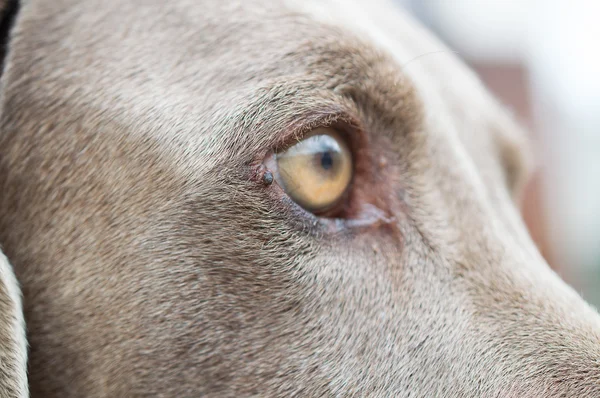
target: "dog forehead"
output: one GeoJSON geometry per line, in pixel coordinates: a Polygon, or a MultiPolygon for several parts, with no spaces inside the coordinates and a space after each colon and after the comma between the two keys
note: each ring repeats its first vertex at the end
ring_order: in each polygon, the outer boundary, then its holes
{"type": "MultiPolygon", "coordinates": [[[[367,73],[363,66],[370,64],[377,50],[391,50],[399,66],[422,53],[421,45],[412,50],[404,43],[411,43],[414,33],[402,35],[401,40],[390,40],[389,35],[378,32],[364,36],[363,18],[357,18],[358,28],[346,23],[348,18],[336,13],[335,2],[297,2],[288,0],[263,4],[250,1],[224,4],[216,1],[193,2],[184,0],[160,3],[127,1],[116,3],[94,0],[84,2],[31,0],[23,6],[13,46],[22,55],[8,64],[7,74],[28,72],[30,97],[50,95],[85,104],[88,109],[106,111],[115,108],[114,116],[122,115],[123,122],[156,118],[132,117],[137,112],[153,113],[161,118],[184,120],[189,125],[196,123],[195,116],[207,117],[207,107],[215,117],[239,104],[242,95],[253,94],[264,85],[260,84],[281,76],[290,78],[289,90],[298,79],[291,78],[303,73],[304,83],[311,78],[316,86],[332,74],[342,74],[349,65],[356,74],[367,73]],[[319,68],[306,69],[308,63],[318,64],[319,68]]],[[[382,83],[391,85],[396,82],[389,80],[382,83]]]]}
{"type": "MultiPolygon", "coordinates": [[[[95,134],[94,124],[109,122],[131,137],[142,136],[173,147],[195,149],[215,148],[215,153],[232,153],[221,150],[223,145],[242,142],[230,125],[234,121],[246,122],[263,103],[254,100],[269,90],[270,102],[298,98],[294,105],[309,107],[318,105],[315,97],[323,97],[327,79],[341,75],[345,68],[357,76],[364,72],[361,68],[377,56],[370,47],[347,31],[320,21],[314,16],[296,9],[283,2],[273,2],[268,5],[251,2],[225,4],[216,1],[196,2],[181,0],[161,3],[127,1],[119,2],[62,0],[57,2],[31,0],[23,5],[15,30],[6,72],[8,99],[36,113],[36,119],[53,120],[59,117],[62,125],[88,122],[84,129],[95,134]],[[320,93],[308,98],[301,95],[320,89],[320,93]],[[306,68],[310,62],[319,68],[306,68]]],[[[246,134],[244,139],[257,147],[265,144],[266,134],[246,134]]],[[[274,120],[285,112],[271,114],[274,120]]]]}
{"type": "MultiPolygon", "coordinates": [[[[33,103],[39,118],[67,118],[110,121],[131,136],[149,137],[180,152],[185,147],[195,163],[201,155],[205,164],[223,162],[222,155],[234,156],[245,151],[222,150],[243,142],[254,150],[266,144],[277,127],[261,134],[237,133],[230,123],[252,121],[250,116],[264,104],[251,100],[267,89],[279,85],[279,91],[270,93],[275,101],[324,86],[327,78],[352,69],[355,74],[391,87],[396,81],[369,74],[363,67],[384,53],[398,79],[406,75],[427,105],[426,112],[444,138],[460,151],[466,140],[479,149],[488,136],[478,129],[455,128],[455,118],[464,110],[468,115],[464,120],[483,120],[497,117],[489,111],[497,109],[480,85],[449,52],[391,5],[383,1],[359,2],[281,0],[267,4],[252,1],[226,3],[215,1],[198,2],[179,0],[161,3],[126,1],[116,3],[94,0],[84,2],[31,0],[23,6],[13,45],[20,56],[11,58],[6,74],[19,84],[12,92],[33,103]],[[306,68],[308,63],[318,64],[319,68],[306,68]],[[29,79],[18,78],[25,70],[29,79]]],[[[295,104],[309,108],[319,104],[313,98],[298,98],[295,104]]],[[[413,111],[418,112],[421,103],[413,101],[413,111]]],[[[271,118],[276,119],[284,113],[274,112],[271,118]]],[[[193,170],[182,161],[183,170],[193,170]]],[[[389,98],[388,105],[397,98],[389,98]]],[[[287,113],[299,110],[290,108],[287,113]]]]}
{"type": "MultiPolygon", "coordinates": [[[[159,112],[165,108],[165,115],[182,108],[192,119],[195,111],[226,96],[231,109],[242,85],[254,90],[259,86],[251,84],[281,76],[302,73],[313,78],[323,77],[324,73],[304,69],[305,64],[318,58],[326,59],[334,54],[360,58],[366,46],[356,45],[345,52],[337,50],[343,45],[336,43],[335,36],[349,38],[343,31],[330,29],[308,14],[299,13],[281,3],[274,2],[268,6],[253,2],[223,4],[217,1],[194,2],[179,0],[161,3],[128,1],[118,2],[91,0],[83,2],[68,0],[56,1],[30,0],[22,6],[12,45],[15,54],[7,66],[7,75],[19,75],[27,71],[27,82],[12,79],[27,88],[26,83],[31,82],[29,95],[35,99],[46,94],[86,103],[90,109],[116,107],[125,103],[131,111],[152,107],[159,112]]],[[[124,115],[124,119],[132,120],[131,115],[124,115]]]]}

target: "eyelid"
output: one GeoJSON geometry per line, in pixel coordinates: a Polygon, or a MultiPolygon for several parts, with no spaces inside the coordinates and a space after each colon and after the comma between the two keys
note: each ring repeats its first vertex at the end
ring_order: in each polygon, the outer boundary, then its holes
{"type": "MultiPolygon", "coordinates": [[[[340,105],[336,104],[323,109],[316,110],[298,115],[292,120],[286,123],[269,147],[270,151],[277,152],[283,151],[310,136],[313,131],[320,128],[332,128],[337,130],[347,141],[350,147],[354,146],[355,137],[356,133],[364,131],[361,125],[360,120],[356,117],[357,111],[352,108],[346,109],[340,105]]],[[[268,154],[263,151],[263,157],[268,154]]]]}
{"type": "Polygon", "coordinates": [[[297,114],[291,119],[279,123],[279,133],[272,136],[271,142],[264,142],[264,150],[255,154],[255,158],[250,164],[252,172],[248,177],[263,186],[275,209],[287,215],[290,222],[298,222],[305,228],[331,232],[352,227],[362,227],[373,224],[369,215],[364,210],[366,205],[378,208],[389,217],[385,204],[386,199],[382,197],[374,197],[382,178],[372,179],[372,173],[382,171],[380,163],[374,164],[370,135],[358,116],[361,112],[349,103],[330,103],[324,107],[297,114]],[[282,151],[299,142],[317,128],[335,128],[347,144],[352,154],[354,167],[352,179],[341,205],[332,212],[326,212],[316,215],[293,201],[274,179],[277,168],[273,165],[276,160],[275,154],[282,151]],[[265,184],[263,177],[266,170],[274,176],[270,184],[265,184]]]}

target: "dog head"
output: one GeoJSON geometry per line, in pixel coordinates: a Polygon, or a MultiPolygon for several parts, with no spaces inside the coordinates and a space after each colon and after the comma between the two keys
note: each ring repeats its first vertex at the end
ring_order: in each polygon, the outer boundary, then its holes
{"type": "Polygon", "coordinates": [[[178,1],[29,0],[22,3],[10,34],[2,79],[0,151],[0,240],[22,287],[29,346],[29,384],[34,396],[317,396],[540,397],[594,397],[600,394],[600,317],[548,268],[526,233],[515,203],[527,167],[519,128],[454,56],[392,6],[376,1],[367,4],[294,1],[260,2],[178,1]],[[314,181],[332,163],[338,170],[322,196],[314,196],[314,181]],[[336,157],[318,165],[301,156],[305,148],[332,150],[336,157]]]}

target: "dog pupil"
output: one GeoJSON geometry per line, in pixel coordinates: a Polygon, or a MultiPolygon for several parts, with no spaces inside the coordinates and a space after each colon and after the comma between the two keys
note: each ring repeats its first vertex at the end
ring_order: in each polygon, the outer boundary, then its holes
{"type": "Polygon", "coordinates": [[[327,151],[328,152],[323,152],[321,158],[321,165],[323,169],[328,170],[332,168],[333,164],[333,158],[331,152],[327,151]]]}

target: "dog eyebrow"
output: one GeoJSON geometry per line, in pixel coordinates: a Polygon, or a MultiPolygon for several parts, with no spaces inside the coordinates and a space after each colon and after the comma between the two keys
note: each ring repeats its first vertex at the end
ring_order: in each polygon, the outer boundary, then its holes
{"type": "Polygon", "coordinates": [[[284,76],[250,92],[248,101],[243,101],[229,119],[235,123],[231,128],[235,136],[250,135],[251,139],[233,140],[243,144],[233,155],[238,161],[253,162],[264,157],[266,151],[280,149],[302,138],[304,134],[317,127],[336,125],[345,126],[352,131],[368,131],[368,123],[374,120],[379,124],[392,125],[394,134],[402,134],[404,130],[415,130],[415,125],[419,120],[420,112],[415,109],[417,100],[413,97],[412,86],[405,92],[397,92],[388,97],[376,88],[367,86],[363,82],[353,81],[344,81],[328,87],[325,82],[317,82],[312,78],[297,78],[284,76]]]}
{"type": "Polygon", "coordinates": [[[376,115],[380,122],[390,125],[401,123],[418,122],[423,116],[423,105],[418,97],[412,82],[404,71],[402,66],[388,54],[359,39],[348,32],[332,32],[332,37],[317,43],[306,44],[302,49],[308,56],[307,68],[308,72],[316,76],[327,76],[322,84],[337,94],[351,99],[360,108],[365,112],[376,115]]]}
{"type": "Polygon", "coordinates": [[[348,39],[345,34],[332,40],[317,43],[313,41],[303,43],[293,52],[283,54],[278,62],[286,65],[280,69],[294,72],[267,78],[257,84],[253,81],[247,94],[248,99],[239,105],[229,120],[236,120],[234,128],[242,134],[252,134],[255,147],[250,152],[260,152],[259,148],[279,148],[294,139],[299,139],[303,133],[316,127],[338,123],[344,123],[359,129],[366,128],[365,123],[376,121],[378,125],[388,126],[396,135],[415,130],[422,120],[423,107],[412,83],[403,73],[400,66],[385,55],[352,38],[348,39]]]}
{"type": "Polygon", "coordinates": [[[251,135],[252,140],[242,140],[248,143],[244,148],[239,148],[239,156],[249,153],[260,158],[264,157],[264,152],[271,149],[275,150],[283,148],[296,140],[300,140],[305,133],[317,127],[341,123],[356,127],[360,125],[358,108],[352,101],[333,94],[331,90],[316,87],[312,82],[296,80],[290,82],[289,78],[282,78],[281,81],[272,82],[251,92],[249,101],[243,104],[234,113],[232,129],[244,135],[251,135]]]}

